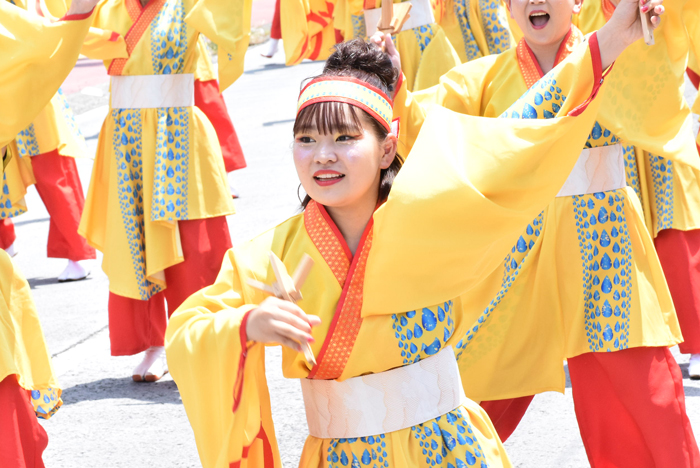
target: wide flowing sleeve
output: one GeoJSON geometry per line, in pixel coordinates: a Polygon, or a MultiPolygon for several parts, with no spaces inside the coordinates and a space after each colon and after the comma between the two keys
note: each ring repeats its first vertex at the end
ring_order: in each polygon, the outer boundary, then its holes
{"type": "Polygon", "coordinates": [[[0,62],[3,68],[0,77],[0,148],[15,138],[16,134],[26,128],[51,99],[76,63],[80,49],[90,25],[90,14],[65,17],[60,21],[52,22],[31,15],[25,11],[5,1],[0,1],[0,62]]]}
{"type": "Polygon", "coordinates": [[[364,287],[363,316],[412,310],[462,295],[499,265],[523,229],[557,194],[571,171],[593,126],[600,102],[595,97],[600,89],[603,74],[596,39],[592,44],[577,48],[567,60],[544,77],[504,113],[504,118],[491,119],[461,115],[441,107],[431,108],[411,153],[395,181],[388,201],[376,211],[373,247],[368,258],[364,287]],[[534,111],[543,101],[542,94],[554,86],[568,97],[553,119],[532,120],[543,115],[534,111]]]}
{"type": "Polygon", "coordinates": [[[394,110],[393,119],[399,123],[399,133],[398,152],[402,155],[409,154],[424,122],[429,108],[433,106],[441,106],[458,113],[473,115],[480,115],[480,105],[482,98],[484,80],[484,75],[493,65],[495,57],[488,57],[454,67],[439,79],[439,84],[417,92],[409,92],[404,74],[399,80],[394,98],[394,110]]]}
{"type": "Polygon", "coordinates": [[[245,54],[249,45],[251,22],[252,0],[198,0],[188,12],[185,21],[216,44],[218,49],[219,84],[222,92],[243,74],[245,54]]]}
{"type": "Polygon", "coordinates": [[[641,39],[626,49],[616,62],[615,71],[608,80],[606,92],[602,99],[599,123],[626,142],[634,144],[644,150],[674,161],[678,161],[700,170],[700,165],[692,127],[693,123],[691,113],[683,94],[685,87],[684,78],[690,44],[686,27],[681,13],[686,2],[682,0],[664,1],[665,12],[660,27],[654,31],[655,45],[647,46],[641,39]]]}
{"type": "Polygon", "coordinates": [[[237,466],[250,466],[281,467],[272,424],[269,396],[265,375],[264,346],[260,344],[248,344],[245,334],[245,322],[248,312],[255,307],[244,294],[241,270],[246,267],[239,264],[234,250],[230,250],[224,259],[223,265],[214,285],[203,289],[186,300],[171,317],[166,332],[166,351],[169,370],[177,384],[191,425],[193,429],[202,465],[206,468],[237,466]]]}

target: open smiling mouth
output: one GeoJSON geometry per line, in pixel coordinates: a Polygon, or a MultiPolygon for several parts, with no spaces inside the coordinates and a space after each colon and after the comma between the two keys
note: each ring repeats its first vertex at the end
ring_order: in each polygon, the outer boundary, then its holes
{"type": "Polygon", "coordinates": [[[534,12],[529,15],[529,19],[532,25],[536,29],[540,29],[545,27],[551,17],[548,13],[539,11],[541,12],[534,12]]]}
{"type": "Polygon", "coordinates": [[[316,183],[322,186],[332,185],[342,180],[345,176],[344,174],[336,173],[329,173],[325,174],[321,174],[313,176],[316,183]]]}

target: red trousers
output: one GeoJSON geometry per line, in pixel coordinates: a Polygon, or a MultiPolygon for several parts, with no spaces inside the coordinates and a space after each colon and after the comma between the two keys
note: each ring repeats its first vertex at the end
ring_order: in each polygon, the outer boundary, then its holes
{"type": "Polygon", "coordinates": [[[270,34],[270,39],[282,39],[281,26],[280,1],[281,0],[276,0],[271,29],[270,34]]]}
{"type": "MultiPolygon", "coordinates": [[[[609,353],[587,353],[568,360],[575,410],[582,439],[592,468],[677,468],[700,467],[700,455],[686,411],[681,371],[667,347],[635,348],[609,353]]],[[[515,402],[513,412],[503,411],[494,415],[494,425],[499,434],[510,435],[524,414],[522,404],[528,396],[515,402]]],[[[489,403],[497,409],[507,408],[510,400],[489,403]]]]}
{"type": "MultiPolygon", "coordinates": [[[[95,250],[77,232],[85,201],[82,187],[74,158],[59,155],[57,150],[31,157],[33,171],[36,181],[36,188],[50,216],[49,232],[47,246],[47,256],[51,258],[64,258],[76,261],[96,258],[95,250]]],[[[0,247],[4,249],[10,246],[16,240],[12,221],[8,219],[0,223],[0,247]]]]}
{"type": "Polygon", "coordinates": [[[229,114],[223,97],[220,92],[217,80],[203,81],[195,80],[195,104],[207,117],[215,128],[222,151],[226,172],[230,172],[247,167],[242,149],[229,114]]]}
{"type": "Polygon", "coordinates": [[[44,468],[42,454],[48,443],[48,437],[45,431],[38,421],[31,403],[29,393],[19,386],[16,375],[11,375],[0,381],[0,467],[15,468],[44,468]]]}
{"type": "Polygon", "coordinates": [[[674,303],[684,340],[679,346],[681,352],[687,354],[695,354],[700,353],[700,230],[683,231],[671,229],[660,231],[655,240],[655,245],[674,303]]]}
{"type": "Polygon", "coordinates": [[[700,84],[700,76],[699,76],[694,72],[688,68],[686,72],[691,82],[697,90],[700,84]]]}
{"type": "Polygon", "coordinates": [[[226,251],[232,247],[226,217],[215,217],[206,219],[179,221],[180,237],[185,261],[164,270],[168,288],[145,301],[137,300],[110,293],[108,306],[111,354],[115,356],[138,354],[152,346],[163,346],[167,319],[190,295],[201,289],[214,283],[226,251]]]}

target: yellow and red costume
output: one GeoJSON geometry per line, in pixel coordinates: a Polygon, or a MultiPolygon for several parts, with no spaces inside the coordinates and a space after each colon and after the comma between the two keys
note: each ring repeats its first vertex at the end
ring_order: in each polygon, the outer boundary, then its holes
{"type": "MultiPolygon", "coordinates": [[[[629,164],[630,179],[643,205],[648,229],[653,236],[656,249],[667,279],[683,334],[684,340],[679,346],[682,353],[700,354],[700,183],[700,173],[697,168],[649,151],[642,147],[635,147],[636,164],[629,164]]],[[[693,40],[696,28],[695,2],[687,2],[683,8],[682,20],[688,27],[688,43],[680,40],[673,46],[673,54],[669,54],[664,71],[676,77],[679,88],[684,86],[684,51],[690,47],[690,57],[694,58],[693,40]]],[[[611,16],[616,7],[608,0],[585,3],[580,13],[573,18],[585,32],[600,28],[611,16]]],[[[681,28],[682,24],[674,24],[675,28],[681,28]]]]}
{"type": "MultiPolygon", "coordinates": [[[[636,192],[625,180],[625,166],[635,162],[632,144],[642,146],[667,158],[700,168],[687,132],[691,121],[676,79],[666,74],[667,48],[678,32],[670,20],[656,31],[657,46],[649,48],[640,40],[622,54],[609,77],[597,120],[581,154],[581,161],[558,197],[528,226],[503,262],[502,269],[487,277],[474,291],[482,300],[474,303],[473,331],[464,336],[465,351],[458,357],[463,374],[478,377],[464,380],[466,395],[481,402],[526,397],[545,391],[564,391],[563,359],[568,360],[582,436],[592,464],[628,457],[630,451],[606,443],[613,438],[625,439],[642,448],[633,451],[644,467],[650,456],[670,458],[681,467],[698,452],[685,410],[680,371],[667,348],[683,341],[671,298],[636,192]],[[605,393],[613,415],[609,419],[591,387],[605,393]],[[662,419],[668,430],[659,438],[656,429],[662,419]],[[656,385],[646,385],[645,378],[654,372],[656,385]],[[591,181],[590,187],[578,187],[576,181],[591,181]],[[624,411],[626,399],[635,400],[635,404],[624,411]],[[650,97],[646,89],[654,83],[654,94],[650,97]],[[610,372],[623,379],[605,379],[610,372]],[[661,129],[658,120],[668,123],[661,129]]],[[[569,97],[563,90],[569,81],[552,82],[544,75],[526,41],[521,40],[515,49],[461,65],[443,77],[438,87],[412,94],[399,90],[395,104],[395,117],[400,119],[399,149],[406,153],[428,107],[435,104],[469,115],[498,116],[522,95],[537,94],[538,104],[521,117],[550,117],[569,97]]],[[[582,33],[573,26],[559,48],[556,60],[558,64],[584,40],[582,33]]],[[[515,426],[505,417],[507,429],[499,432],[505,439],[515,426]]],[[[667,8],[669,16],[675,15],[672,7],[667,8]]]]}
{"type": "MultiPolygon", "coordinates": [[[[178,384],[204,467],[281,466],[274,431],[264,367],[265,346],[247,340],[246,323],[250,311],[265,299],[265,294],[249,286],[246,279],[268,282],[274,277],[267,254],[272,251],[292,270],[306,253],[316,262],[302,290],[301,309],[322,318],[322,324],[313,329],[316,365],[309,365],[301,354],[283,348],[283,371],[286,378],[301,379],[311,433],[304,447],[300,464],[304,468],[382,463],[385,467],[475,466],[506,467],[511,465],[487,417],[473,402],[463,399],[446,411],[390,431],[366,413],[371,399],[384,414],[402,413],[412,420],[416,409],[402,406],[400,392],[365,388],[364,380],[375,382],[404,371],[421,373],[420,367],[456,351],[460,340],[473,326],[464,312],[473,298],[469,290],[497,265],[524,225],[545,206],[564,181],[595,119],[597,102],[585,108],[598,91],[601,81],[598,48],[581,48],[560,71],[580,77],[563,90],[570,98],[559,108],[561,118],[545,121],[473,118],[438,109],[426,118],[423,130],[386,203],[378,208],[366,228],[357,250],[352,253],[326,209],[312,200],[301,214],[229,252],[215,284],[191,296],[172,317],[168,326],[166,347],[170,371],[178,384]],[[360,399],[351,387],[362,386],[372,398],[360,399]],[[340,388],[350,390],[345,396],[333,393],[340,388]],[[322,388],[332,389],[325,397],[322,388]],[[523,179],[520,170],[531,175],[523,179]]],[[[359,106],[387,128],[391,120],[389,98],[374,99],[377,90],[352,78],[341,78],[342,91],[335,89],[333,79],[313,81],[302,93],[298,107],[333,100],[359,106]]],[[[536,102],[531,94],[508,110],[520,113],[536,102]]],[[[423,381],[433,392],[442,393],[427,382],[436,378],[449,387],[441,371],[423,381]]],[[[432,405],[420,399],[413,406],[432,405]]]]}
{"type": "MultiPolygon", "coordinates": [[[[35,413],[47,418],[61,406],[60,394],[36,311],[31,298],[29,286],[5,252],[0,249],[0,436],[3,442],[0,452],[0,465],[13,467],[42,466],[41,455],[47,443],[46,433],[37,422],[35,413]]],[[[55,22],[43,20],[7,2],[0,2],[0,60],[5,70],[0,76],[0,106],[2,113],[0,124],[0,151],[3,157],[3,169],[15,154],[3,149],[35,118],[51,99],[76,62],[81,45],[89,27],[89,14],[66,16],[55,22]]]]}
{"type": "Polygon", "coordinates": [[[217,0],[152,0],[144,6],[137,0],[109,0],[99,4],[94,15],[92,38],[82,50],[87,55],[103,59],[111,79],[110,111],[102,128],[85,210],[79,231],[96,248],[104,253],[103,268],[110,280],[109,317],[113,355],[134,354],[153,346],[162,346],[166,322],[165,299],[171,313],[188,295],[213,281],[224,253],[231,245],[225,216],[234,212],[219,140],[211,122],[195,104],[195,84],[201,59],[200,32],[218,45],[219,83],[224,90],[241,74],[250,28],[250,0],[240,0],[235,5],[217,0]]]}

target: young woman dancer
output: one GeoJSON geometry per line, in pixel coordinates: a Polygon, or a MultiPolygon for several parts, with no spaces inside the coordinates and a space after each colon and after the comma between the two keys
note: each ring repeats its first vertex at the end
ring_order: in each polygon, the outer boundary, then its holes
{"type": "MultiPolygon", "coordinates": [[[[631,61],[625,52],[617,63],[596,122],[582,152],[579,163],[553,203],[531,223],[514,246],[501,267],[475,289],[474,328],[463,337],[458,355],[462,372],[473,377],[464,382],[467,395],[483,402],[504,439],[515,429],[533,394],[553,390],[564,391],[562,360],[567,359],[581,434],[592,466],[695,466],[700,462],[696,443],[686,413],[680,370],[667,347],[682,341],[671,298],[636,195],[625,180],[623,142],[644,146],[696,165],[692,138],[680,131],[687,125],[689,114],[679,116],[678,107],[662,102],[669,95],[682,105],[675,79],[654,65],[665,51],[646,47],[640,42],[632,46],[647,53],[646,61],[631,61]],[[649,74],[634,73],[638,66],[649,67],[649,74]],[[657,435],[657,424],[663,420],[667,430],[657,435]]],[[[509,7],[524,36],[517,47],[494,58],[484,58],[458,67],[443,77],[440,86],[411,96],[399,94],[394,105],[407,145],[420,124],[422,106],[430,102],[473,115],[497,116],[526,90],[539,94],[537,105],[528,110],[526,117],[553,115],[552,111],[570,98],[562,89],[569,83],[563,80],[544,88],[535,84],[540,77],[572,52],[585,38],[570,22],[581,3],[573,0],[511,0],[509,7]]],[[[623,0],[606,26],[627,24],[636,15],[624,16],[638,9],[637,2],[623,0]]],[[[646,10],[663,9],[653,3],[644,5],[646,10]]],[[[660,40],[666,32],[663,27],[657,33],[660,40]]]]}
{"type": "Polygon", "coordinates": [[[231,245],[226,216],[235,213],[219,141],[213,125],[195,103],[197,88],[195,82],[200,50],[199,34],[204,31],[218,44],[220,85],[224,90],[241,72],[236,63],[238,49],[244,41],[237,36],[242,23],[250,19],[244,17],[245,11],[236,10],[242,22],[230,21],[230,5],[213,0],[109,0],[99,4],[94,15],[93,28],[107,32],[91,45],[91,51],[103,58],[111,78],[110,111],[101,132],[91,181],[79,232],[104,255],[102,266],[110,281],[108,308],[112,355],[133,355],[146,351],[131,375],[135,381],[156,381],[167,372],[164,355],[163,340],[168,315],[191,293],[213,282],[224,254],[231,245]]]}
{"type": "MultiPolygon", "coordinates": [[[[637,25],[603,31],[577,50],[547,79],[556,80],[559,74],[579,76],[564,90],[569,97],[555,120],[480,119],[437,110],[427,117],[423,132],[393,188],[391,182],[399,168],[396,136],[391,133],[391,85],[397,76],[386,55],[358,40],[339,45],[322,74],[301,91],[294,131],[294,161],[306,196],[303,213],[228,253],[216,283],[190,297],[172,317],[165,335],[169,366],[181,392],[204,466],[281,466],[274,435],[264,368],[264,345],[282,344],[284,376],[301,379],[310,431],[299,466],[305,467],[374,464],[378,466],[511,466],[486,415],[462,395],[454,348],[470,326],[463,311],[471,296],[466,291],[497,266],[522,227],[554,196],[565,180],[593,124],[603,72],[631,40],[641,34],[637,25]],[[273,277],[267,253],[274,252],[291,271],[307,253],[315,262],[297,305],[267,296],[248,284],[249,278],[270,283],[273,277]],[[308,364],[299,350],[309,342],[319,363],[308,364]],[[391,392],[399,386],[407,393],[391,392]]],[[[536,96],[530,93],[508,111],[521,113],[535,102],[536,96]]]]}

